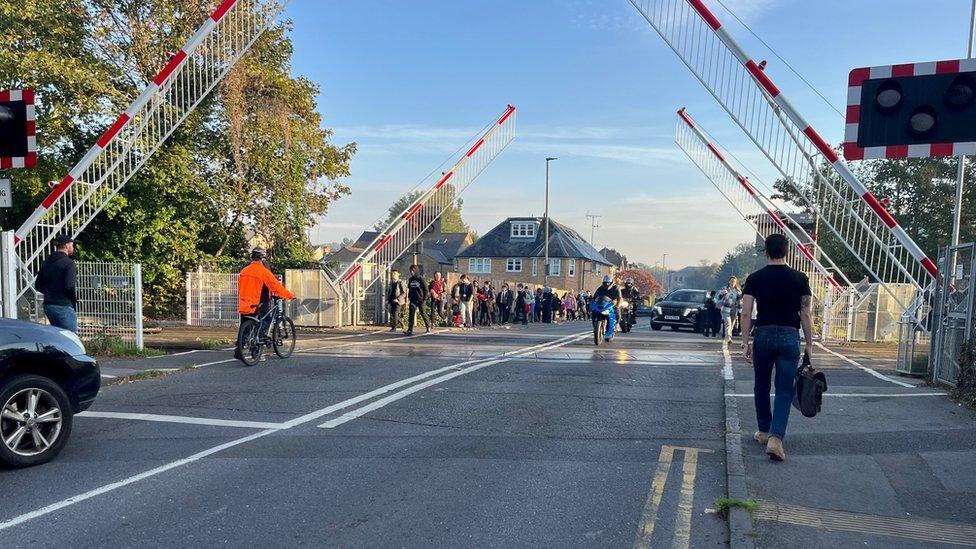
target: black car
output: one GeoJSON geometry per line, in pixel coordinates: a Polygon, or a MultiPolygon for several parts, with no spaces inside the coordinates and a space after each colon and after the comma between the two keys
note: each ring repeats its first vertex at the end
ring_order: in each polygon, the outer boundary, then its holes
{"type": "Polygon", "coordinates": [[[651,326],[653,330],[659,330],[664,326],[670,326],[672,330],[678,330],[682,328],[689,328],[695,331],[700,331],[699,314],[702,310],[708,293],[704,290],[694,289],[680,289],[671,292],[659,300],[652,309],[651,326]]]}
{"type": "Polygon", "coordinates": [[[101,378],[97,362],[87,354],[81,341],[74,333],[54,327],[16,320],[0,319],[0,425],[0,464],[13,467],[27,467],[47,462],[57,456],[66,444],[71,432],[74,414],[89,408],[99,391],[101,378]]]}

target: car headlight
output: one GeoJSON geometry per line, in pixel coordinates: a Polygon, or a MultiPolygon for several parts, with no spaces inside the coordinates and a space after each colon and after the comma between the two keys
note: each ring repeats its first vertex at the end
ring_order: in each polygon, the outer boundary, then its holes
{"type": "Polygon", "coordinates": [[[81,350],[81,354],[86,354],[85,346],[78,336],[73,332],[69,330],[59,329],[59,333],[76,344],[81,350]]]}
{"type": "Polygon", "coordinates": [[[662,314],[662,310],[660,306],[654,306],[652,310],[654,313],[659,315],[662,314]]]}
{"type": "Polygon", "coordinates": [[[682,316],[688,316],[696,309],[692,308],[686,308],[684,311],[682,316]]]}

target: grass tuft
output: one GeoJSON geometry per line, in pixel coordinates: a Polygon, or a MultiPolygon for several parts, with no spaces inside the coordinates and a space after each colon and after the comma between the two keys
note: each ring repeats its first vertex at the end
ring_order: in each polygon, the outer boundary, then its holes
{"type": "Polygon", "coordinates": [[[164,354],[161,350],[148,347],[140,350],[134,347],[129,346],[118,337],[112,336],[98,336],[85,342],[85,347],[89,355],[99,357],[134,358],[160,356],[164,354]]]}
{"type": "Polygon", "coordinates": [[[714,503],[716,511],[716,514],[724,519],[727,518],[729,513],[732,508],[739,508],[744,509],[750,513],[750,516],[759,506],[759,502],[752,498],[744,500],[735,498],[719,497],[714,503]]]}

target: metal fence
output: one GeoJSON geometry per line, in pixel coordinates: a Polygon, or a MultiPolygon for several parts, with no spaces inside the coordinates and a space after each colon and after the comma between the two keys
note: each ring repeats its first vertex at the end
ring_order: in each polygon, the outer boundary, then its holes
{"type": "Polygon", "coordinates": [[[936,285],[934,318],[932,322],[934,330],[932,350],[933,354],[932,374],[935,381],[955,386],[958,380],[960,369],[960,359],[963,348],[972,336],[974,309],[974,290],[976,290],[976,245],[970,243],[939,249],[939,265],[941,274],[936,285]]]}
{"type": "Polygon", "coordinates": [[[186,273],[186,323],[190,326],[237,326],[241,320],[238,310],[238,273],[226,273],[197,271],[186,273]]]}
{"type": "Polygon", "coordinates": [[[143,349],[142,289],[141,264],[97,262],[77,262],[78,277],[76,286],[77,296],[78,335],[84,340],[117,339],[125,344],[143,349]]]}
{"type": "Polygon", "coordinates": [[[339,316],[343,308],[339,306],[340,296],[335,284],[322,270],[288,269],[285,273],[285,285],[296,295],[296,299],[290,302],[288,306],[288,313],[296,325],[309,326],[336,327],[345,324],[339,316]]]}
{"type": "Polygon", "coordinates": [[[864,283],[849,291],[835,293],[824,302],[824,317],[822,323],[824,327],[824,339],[830,341],[895,342],[899,340],[899,324],[906,310],[900,303],[912,303],[918,293],[912,284],[886,284],[887,288],[878,283],[864,283]]]}
{"type": "Polygon", "coordinates": [[[17,318],[17,260],[14,248],[14,235],[13,231],[0,232],[0,317],[13,319],[17,318]]]}

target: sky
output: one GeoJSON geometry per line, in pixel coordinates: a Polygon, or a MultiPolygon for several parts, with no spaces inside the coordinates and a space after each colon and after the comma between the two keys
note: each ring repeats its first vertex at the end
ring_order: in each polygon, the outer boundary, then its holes
{"type": "MultiPolygon", "coordinates": [[[[509,216],[541,215],[544,209],[545,157],[552,156],[550,216],[590,237],[589,213],[600,215],[594,245],[616,248],[632,260],[659,265],[665,256],[669,268],[719,260],[738,243],[753,241],[754,233],[674,143],[675,113],[682,106],[761,181],[773,182],[775,172],[762,155],[627,0],[292,0],[283,15],[293,23],[294,71],[320,85],[319,108],[336,144],[358,143],[347,184],[353,192],[335,203],[311,231],[313,244],[352,238],[381,219],[394,201],[434,173],[511,102],[518,107],[517,138],[464,193],[463,217],[481,235],[509,216]]],[[[737,16],[839,110],[846,104],[847,73],[856,67],[965,57],[971,0],[721,0],[737,16]]],[[[842,141],[843,119],[715,0],[704,0],[754,59],[768,59],[767,73],[819,132],[832,144],[842,141]]]]}

